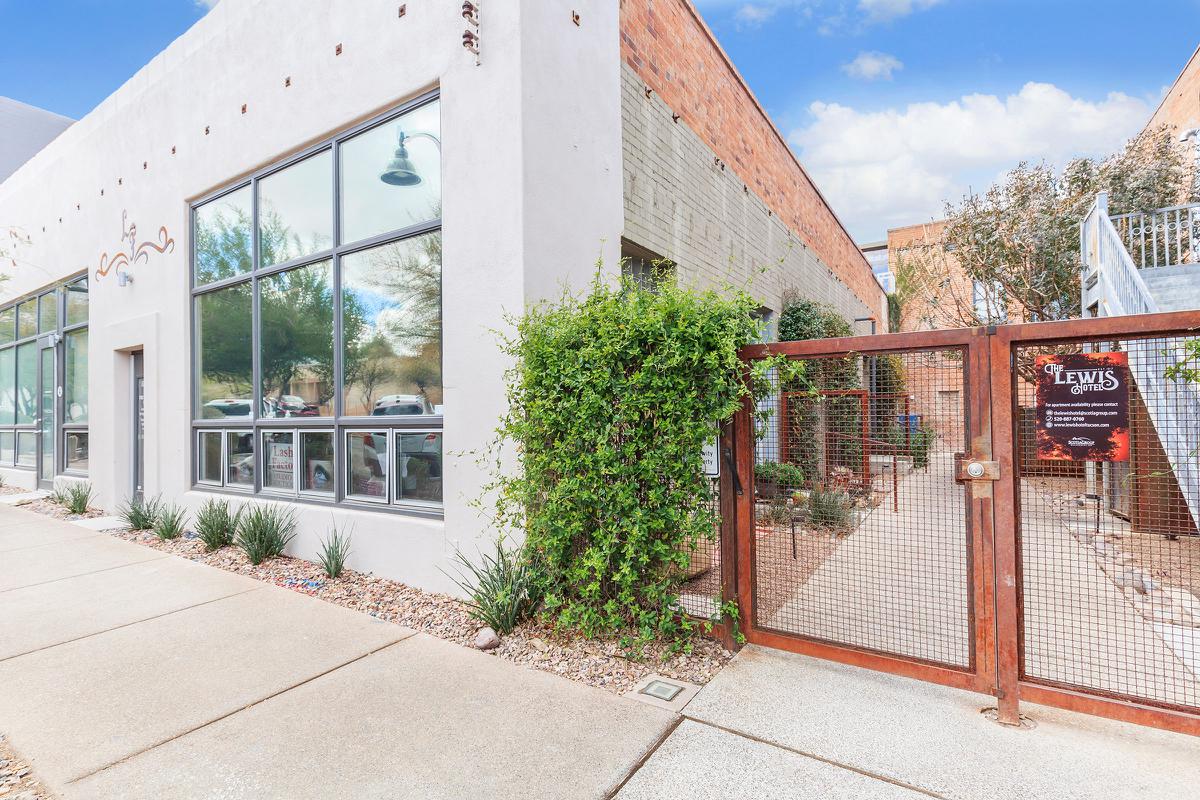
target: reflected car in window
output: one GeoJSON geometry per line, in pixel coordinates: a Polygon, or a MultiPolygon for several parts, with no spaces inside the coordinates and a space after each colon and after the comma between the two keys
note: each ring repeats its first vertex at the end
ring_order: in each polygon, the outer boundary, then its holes
{"type": "Polygon", "coordinates": [[[433,413],[433,409],[428,400],[418,395],[386,395],[376,402],[372,411],[372,416],[401,415],[428,415],[433,413]]]}
{"type": "Polygon", "coordinates": [[[251,414],[251,398],[221,398],[212,400],[204,404],[204,419],[223,418],[249,418],[251,414]]]}
{"type": "Polygon", "coordinates": [[[293,395],[284,395],[278,399],[278,407],[284,417],[315,416],[319,416],[319,405],[305,402],[301,397],[293,395]]]}

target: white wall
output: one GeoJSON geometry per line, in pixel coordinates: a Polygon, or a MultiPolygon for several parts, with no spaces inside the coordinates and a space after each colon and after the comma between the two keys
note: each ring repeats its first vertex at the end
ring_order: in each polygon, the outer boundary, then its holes
{"type": "MultiPolygon", "coordinates": [[[[129,494],[129,349],[146,348],[146,491],[197,506],[208,493],[191,490],[188,202],[288,154],[434,87],[441,87],[444,289],[445,521],[335,508],[337,522],[355,525],[352,565],[432,589],[452,588],[441,569],[457,546],[470,553],[493,537],[478,513],[468,505],[488,478],[471,453],[486,444],[503,409],[502,363],[492,334],[529,300],[556,293],[560,276],[579,286],[602,251],[614,266],[621,222],[617,8],[605,0],[577,0],[578,27],[565,6],[534,0],[483,0],[482,66],[460,45],[464,24],[458,3],[408,0],[404,18],[392,0],[225,0],[90,114],[76,124],[0,186],[0,220],[29,235],[0,303],[85,269],[92,276],[90,331],[90,476],[101,504],[112,509],[129,494]],[[133,266],[134,283],[119,289],[114,275],[94,278],[100,255],[129,248],[121,238],[123,211],[137,226],[137,240],[153,239],[162,225],[175,240],[174,251],[133,266]]],[[[297,505],[302,532],[292,549],[310,558],[333,519],[328,506],[297,505]]],[[[31,473],[6,470],[6,479],[29,480],[31,473]]]]}

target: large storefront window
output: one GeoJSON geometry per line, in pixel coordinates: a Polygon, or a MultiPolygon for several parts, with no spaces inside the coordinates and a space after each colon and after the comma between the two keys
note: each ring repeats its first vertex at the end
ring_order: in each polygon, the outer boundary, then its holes
{"type": "Polygon", "coordinates": [[[290,161],[270,167],[194,207],[194,473],[197,484],[234,490],[438,513],[442,498],[442,283],[439,101],[425,98],[389,116],[321,144],[290,161]]]}
{"type": "Polygon", "coordinates": [[[39,291],[36,295],[0,309],[0,467],[37,467],[39,480],[47,484],[57,474],[87,472],[88,462],[88,286],[85,276],[64,284],[39,291]]]}

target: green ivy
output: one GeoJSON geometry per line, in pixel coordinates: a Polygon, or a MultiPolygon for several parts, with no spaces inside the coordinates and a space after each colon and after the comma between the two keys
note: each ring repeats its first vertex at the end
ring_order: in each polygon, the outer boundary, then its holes
{"type": "MultiPolygon", "coordinates": [[[[514,321],[516,333],[502,339],[502,348],[515,364],[506,375],[509,408],[498,429],[494,491],[499,528],[524,533],[526,556],[537,566],[542,612],[558,625],[590,636],[623,635],[634,649],[655,638],[682,645],[697,625],[680,612],[677,589],[694,543],[717,539],[718,523],[709,479],[703,475],[702,448],[713,437],[718,422],[730,419],[749,392],[737,349],[758,340],[760,329],[752,314],[760,305],[743,291],[695,291],[662,282],[646,289],[626,280],[613,287],[597,277],[588,294],[534,307],[514,321]],[[504,452],[515,454],[519,469],[505,468],[504,452]]],[[[753,373],[761,377],[784,365],[773,360],[754,363],[753,373]]]]}

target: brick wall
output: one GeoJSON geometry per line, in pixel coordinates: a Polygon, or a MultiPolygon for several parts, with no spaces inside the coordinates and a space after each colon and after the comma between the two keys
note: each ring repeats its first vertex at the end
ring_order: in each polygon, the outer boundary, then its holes
{"type": "Polygon", "coordinates": [[[741,178],[728,165],[722,166],[711,149],[683,121],[675,122],[671,108],[655,93],[647,97],[641,79],[628,65],[622,68],[622,135],[624,190],[624,238],[676,263],[677,279],[687,285],[706,287],[730,284],[746,287],[767,307],[779,312],[784,293],[797,290],[806,297],[830,304],[849,321],[874,314],[835,274],[755,193],[747,190],[741,178]]]}
{"type": "Polygon", "coordinates": [[[1168,91],[1158,108],[1147,124],[1147,129],[1166,124],[1175,134],[1200,125],[1200,48],[1198,48],[1168,91]]]}
{"type": "Polygon", "coordinates": [[[643,84],[651,89],[745,185],[801,242],[881,320],[885,318],[884,296],[866,261],[796,158],[688,0],[621,0],[621,57],[643,84]]]}

